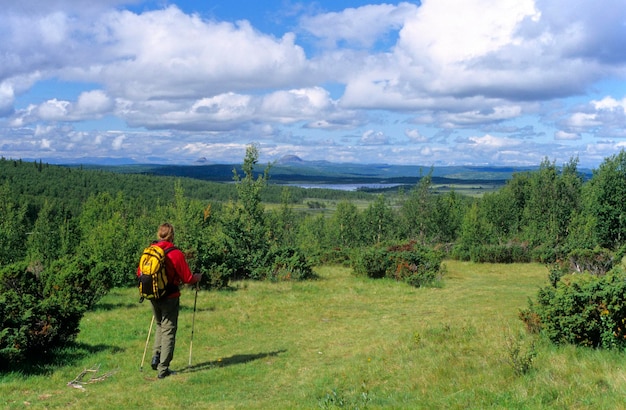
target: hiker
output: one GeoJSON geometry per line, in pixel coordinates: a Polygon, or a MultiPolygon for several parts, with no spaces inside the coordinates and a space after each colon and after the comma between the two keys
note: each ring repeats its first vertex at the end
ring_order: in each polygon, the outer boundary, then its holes
{"type": "MultiPolygon", "coordinates": [[[[168,368],[173,357],[179,312],[180,283],[195,284],[201,280],[202,274],[192,274],[182,251],[174,247],[174,227],[169,223],[165,223],[159,226],[157,234],[157,240],[154,244],[165,251],[169,248],[174,248],[167,252],[165,263],[168,281],[168,290],[165,296],[151,301],[154,317],[157,325],[151,365],[152,369],[158,371],[158,378],[162,379],[175,373],[168,368]]],[[[140,267],[136,274],[140,276],[140,267]]]]}

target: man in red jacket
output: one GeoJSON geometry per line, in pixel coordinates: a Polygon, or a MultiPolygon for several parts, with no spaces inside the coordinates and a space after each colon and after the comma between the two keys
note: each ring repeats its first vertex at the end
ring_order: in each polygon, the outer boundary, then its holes
{"type": "MultiPolygon", "coordinates": [[[[179,304],[180,292],[179,285],[183,283],[194,284],[201,280],[203,274],[192,274],[184,255],[179,249],[175,248],[166,254],[166,268],[168,279],[168,283],[173,285],[167,295],[157,300],[151,300],[155,320],[157,325],[151,365],[153,369],[158,371],[158,378],[162,379],[174,373],[168,368],[173,357],[179,312],[179,304]]],[[[165,250],[174,246],[174,227],[168,223],[164,223],[158,228],[156,245],[165,250]]],[[[141,272],[138,268],[137,275],[141,272]]]]}

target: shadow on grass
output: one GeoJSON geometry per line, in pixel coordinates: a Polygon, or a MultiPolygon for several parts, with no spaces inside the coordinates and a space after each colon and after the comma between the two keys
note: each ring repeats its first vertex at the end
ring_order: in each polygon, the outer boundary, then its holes
{"type": "MultiPolygon", "coordinates": [[[[99,303],[94,307],[93,311],[111,311],[119,309],[134,309],[146,306],[149,309],[151,309],[151,305],[149,301],[145,301],[140,303],[137,298],[137,303],[126,302],[118,303],[99,303]]],[[[206,311],[214,311],[217,309],[213,306],[211,307],[204,307],[202,308],[198,307],[195,309],[199,312],[206,311]]],[[[193,305],[189,306],[181,303],[179,310],[184,311],[193,310],[193,305]]]]}
{"type": "MultiPolygon", "coordinates": [[[[208,307],[196,307],[196,312],[203,312],[210,311],[208,312],[216,311],[216,307],[214,306],[210,306],[208,307]]],[[[193,313],[194,308],[193,306],[183,305],[182,304],[178,307],[180,312],[187,311],[192,311],[193,313]]]]}
{"type": "Polygon", "coordinates": [[[243,364],[257,360],[263,359],[269,357],[275,357],[282,353],[286,352],[286,349],[264,353],[235,355],[225,358],[221,358],[214,361],[205,362],[181,369],[180,370],[181,373],[190,373],[221,367],[243,364]]]}
{"type": "Polygon", "coordinates": [[[43,375],[51,373],[58,368],[71,365],[97,353],[108,351],[112,353],[118,353],[125,350],[116,346],[100,344],[96,345],[91,345],[83,343],[72,343],[66,347],[54,350],[48,353],[30,357],[22,363],[12,365],[10,369],[0,369],[0,373],[17,373],[28,376],[35,375],[43,375]]]}
{"type": "Polygon", "coordinates": [[[120,309],[134,309],[141,306],[137,299],[137,303],[128,303],[130,302],[122,303],[98,303],[93,309],[93,311],[110,311],[120,309]]]}

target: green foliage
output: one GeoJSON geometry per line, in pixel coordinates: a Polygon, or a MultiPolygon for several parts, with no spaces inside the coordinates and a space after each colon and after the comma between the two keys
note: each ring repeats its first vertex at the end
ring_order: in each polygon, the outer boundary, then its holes
{"type": "Polygon", "coordinates": [[[91,310],[95,305],[114,285],[114,278],[110,274],[106,261],[84,258],[79,255],[57,260],[52,263],[42,271],[41,275],[45,288],[44,297],[57,297],[84,310],[91,310]]]}
{"type": "Polygon", "coordinates": [[[10,363],[19,363],[27,358],[31,360],[43,360],[54,349],[61,347],[74,340],[79,330],[79,324],[84,312],[94,306],[95,302],[104,294],[103,289],[99,287],[98,272],[95,266],[86,266],[77,261],[62,266],[60,261],[48,270],[41,271],[35,268],[29,268],[25,261],[4,267],[0,272],[0,368],[5,368],[10,363]]]}
{"type": "Polygon", "coordinates": [[[281,244],[285,246],[297,246],[297,228],[302,218],[302,214],[297,214],[293,208],[291,198],[291,191],[285,188],[282,190],[282,200],[280,208],[277,212],[268,212],[266,221],[273,241],[281,244]]]}
{"type": "Polygon", "coordinates": [[[454,243],[456,240],[460,231],[464,214],[467,208],[467,200],[463,197],[453,191],[444,194],[435,196],[434,202],[435,202],[431,219],[433,225],[431,243],[454,243]]]}
{"type": "Polygon", "coordinates": [[[261,192],[266,185],[269,177],[269,164],[262,175],[258,175],[255,180],[254,171],[254,166],[258,163],[259,153],[258,147],[254,145],[249,145],[246,149],[243,166],[242,168],[244,175],[240,176],[236,169],[233,170],[238,196],[238,200],[242,207],[244,212],[251,220],[251,222],[258,222],[263,218],[264,210],[261,200],[261,192]]]}
{"type": "MultiPolygon", "coordinates": [[[[110,280],[108,287],[124,287],[136,284],[136,278],[135,273],[140,253],[146,244],[139,229],[142,225],[134,215],[131,209],[132,203],[125,200],[121,193],[114,197],[105,192],[87,199],[79,219],[81,235],[80,244],[76,252],[82,259],[95,261],[106,273],[110,280]]],[[[159,226],[154,221],[152,226],[159,226]]]]}
{"type": "Polygon", "coordinates": [[[290,247],[278,247],[271,250],[268,255],[268,260],[265,265],[268,267],[265,278],[274,281],[304,280],[308,280],[316,278],[311,265],[307,260],[304,254],[297,249],[290,247]]]}
{"type": "Polygon", "coordinates": [[[567,229],[573,214],[579,211],[580,207],[581,191],[582,182],[576,171],[577,160],[573,160],[564,166],[560,172],[554,164],[545,159],[541,164],[539,170],[531,174],[529,178],[529,193],[523,212],[523,224],[522,233],[524,240],[528,241],[531,247],[540,245],[548,247],[560,247],[567,237],[567,229]]]}
{"type": "Polygon", "coordinates": [[[530,372],[533,368],[534,359],[536,358],[537,354],[536,344],[534,338],[526,342],[522,335],[507,334],[506,337],[505,344],[507,356],[506,361],[512,368],[516,376],[521,376],[530,372]]]}
{"type": "Polygon", "coordinates": [[[328,410],[335,409],[341,409],[345,408],[358,410],[359,409],[366,409],[371,400],[371,396],[364,382],[362,384],[360,393],[344,392],[337,389],[333,389],[331,390],[318,400],[318,406],[322,409],[328,410]]]}
{"type": "Polygon", "coordinates": [[[312,263],[317,265],[324,264],[348,264],[350,257],[352,251],[350,247],[343,247],[338,245],[338,240],[337,236],[339,231],[337,228],[336,221],[321,215],[316,215],[304,217],[299,225],[297,235],[296,235],[298,246],[307,256],[312,263]]]}
{"type": "Polygon", "coordinates": [[[257,274],[256,270],[264,259],[269,249],[267,231],[263,221],[251,219],[247,213],[239,203],[230,203],[224,206],[224,211],[221,215],[219,222],[225,236],[223,239],[229,261],[229,264],[232,268],[232,278],[257,278],[257,274]]]}
{"type": "Polygon", "coordinates": [[[626,203],[624,199],[626,195],[626,151],[622,150],[619,154],[607,158],[594,173],[592,178],[585,188],[585,212],[592,217],[595,224],[597,239],[600,246],[612,249],[618,248],[626,242],[626,203]]]}
{"type": "Polygon", "coordinates": [[[418,240],[424,244],[431,236],[433,225],[431,221],[434,206],[433,195],[431,191],[432,183],[432,168],[427,175],[422,177],[413,189],[409,193],[406,199],[401,203],[400,214],[402,221],[403,233],[403,237],[414,240],[418,240]]]}
{"type": "Polygon", "coordinates": [[[570,252],[568,256],[568,260],[570,267],[573,271],[578,273],[587,272],[596,275],[603,275],[613,268],[615,260],[613,253],[607,249],[597,247],[593,249],[576,249],[570,252]]]}
{"type": "Polygon", "coordinates": [[[203,200],[235,197],[235,189],[233,185],[180,177],[145,175],[146,169],[140,169],[141,174],[134,173],[132,167],[126,174],[99,169],[76,168],[61,166],[45,165],[38,171],[39,164],[0,159],[0,186],[8,182],[13,192],[19,193],[22,198],[37,209],[41,207],[45,198],[60,200],[68,211],[73,215],[77,215],[84,201],[91,196],[106,192],[114,196],[121,192],[125,198],[141,198],[143,204],[164,205],[171,203],[174,193],[174,183],[180,182],[190,198],[203,200]]]}
{"type": "Polygon", "coordinates": [[[51,203],[47,199],[39,212],[33,228],[28,237],[28,259],[44,263],[48,263],[61,257],[67,249],[63,249],[62,244],[63,237],[60,234],[60,227],[64,224],[65,217],[62,213],[62,208],[51,203]]]}
{"type": "Polygon", "coordinates": [[[203,273],[203,286],[207,288],[222,288],[227,286],[229,279],[236,278],[236,274],[243,268],[240,267],[244,264],[243,255],[237,249],[236,244],[230,236],[226,235],[220,226],[215,224],[208,224],[202,232],[202,236],[199,242],[197,253],[190,261],[190,268],[195,272],[203,273]]]}
{"type": "Polygon", "coordinates": [[[475,246],[470,250],[470,261],[482,263],[523,263],[530,262],[531,258],[530,252],[525,244],[509,243],[508,244],[475,246]]]}
{"type": "Polygon", "coordinates": [[[394,262],[392,266],[395,270],[393,276],[396,280],[405,282],[416,287],[431,285],[442,278],[444,271],[441,264],[443,260],[443,254],[435,250],[409,243],[408,244],[390,248],[390,251],[394,253],[394,262]]]}
{"type": "Polygon", "coordinates": [[[594,219],[582,214],[582,188],[583,182],[577,171],[577,160],[572,160],[560,169],[546,159],[541,164],[538,171],[514,175],[502,190],[486,195],[471,206],[464,215],[458,239],[453,249],[453,255],[461,259],[482,262],[521,262],[533,260],[548,263],[564,257],[568,252],[582,244],[594,244],[594,219]],[[575,235],[570,238],[570,231],[575,235]]]}
{"type": "Polygon", "coordinates": [[[565,249],[571,250],[576,249],[592,249],[599,246],[596,218],[593,216],[583,211],[573,215],[568,228],[568,234],[565,243],[565,249]]]}
{"type": "Polygon", "coordinates": [[[270,237],[263,205],[261,201],[261,193],[266,184],[269,168],[265,171],[264,175],[258,175],[256,180],[253,171],[259,155],[258,148],[251,144],[246,150],[243,167],[244,177],[240,176],[234,169],[234,179],[236,183],[238,195],[238,202],[232,202],[225,206],[221,218],[223,232],[228,237],[229,253],[234,269],[233,277],[259,279],[263,277],[264,262],[270,247],[269,241],[270,237]]]}
{"type": "Polygon", "coordinates": [[[326,208],[326,204],[322,202],[318,201],[307,201],[306,204],[310,209],[324,209],[326,208]]]}
{"type": "Polygon", "coordinates": [[[558,283],[563,276],[567,275],[570,271],[567,265],[568,264],[555,262],[547,266],[549,270],[548,279],[551,285],[556,288],[558,283]]]}
{"type": "Polygon", "coordinates": [[[362,250],[356,251],[352,259],[352,268],[356,276],[363,276],[376,279],[385,277],[389,268],[390,262],[388,255],[388,249],[381,246],[376,246],[372,247],[369,247],[362,250]]]}
{"type": "Polygon", "coordinates": [[[384,240],[388,240],[395,239],[396,235],[395,230],[398,224],[397,219],[392,209],[387,203],[386,198],[382,195],[378,195],[373,203],[370,204],[363,214],[363,227],[364,231],[363,235],[365,243],[370,245],[379,244],[384,240]]]}
{"type": "Polygon", "coordinates": [[[346,201],[342,201],[337,204],[337,208],[331,219],[329,226],[330,235],[334,238],[333,243],[335,247],[342,248],[354,248],[363,244],[363,232],[360,214],[355,204],[346,201]]]}
{"type": "Polygon", "coordinates": [[[444,255],[439,252],[413,242],[383,247],[371,247],[357,252],[352,261],[352,266],[355,274],[372,278],[379,278],[386,277],[405,282],[416,287],[431,285],[442,277],[444,273],[441,264],[444,255]]]}
{"type": "Polygon", "coordinates": [[[287,190],[283,190],[282,205],[278,213],[266,213],[261,201],[261,195],[266,185],[269,168],[261,175],[255,176],[253,171],[258,159],[258,150],[254,145],[247,147],[246,156],[242,169],[244,173],[243,177],[234,171],[238,195],[236,203],[232,201],[220,207],[219,215],[215,216],[211,204],[203,209],[201,219],[190,217],[197,211],[188,205],[182,195],[182,190],[176,189],[176,214],[174,220],[180,222],[187,234],[180,243],[188,243],[190,268],[205,274],[204,287],[225,287],[230,279],[284,280],[293,279],[308,279],[314,276],[311,266],[302,252],[293,247],[296,237],[295,225],[297,220],[290,205],[291,201],[287,190]]]}
{"type": "Polygon", "coordinates": [[[585,346],[608,348],[626,348],[626,273],[621,269],[615,269],[605,275],[598,276],[588,273],[563,275],[556,284],[541,288],[538,292],[536,302],[529,301],[529,308],[522,312],[521,317],[528,326],[531,319],[538,319],[541,331],[554,343],[567,343],[585,346]]]}
{"type": "Polygon", "coordinates": [[[11,188],[8,182],[0,186],[0,236],[3,238],[0,242],[0,266],[17,262],[22,260],[26,253],[26,235],[30,226],[27,216],[28,207],[26,201],[21,201],[15,192],[11,188]]]}
{"type": "Polygon", "coordinates": [[[623,199],[626,195],[626,151],[622,151],[618,154],[606,159],[594,173],[587,187],[586,191],[588,202],[586,211],[594,217],[597,225],[598,240],[601,246],[609,248],[618,248],[626,239],[626,204],[623,199]]]}

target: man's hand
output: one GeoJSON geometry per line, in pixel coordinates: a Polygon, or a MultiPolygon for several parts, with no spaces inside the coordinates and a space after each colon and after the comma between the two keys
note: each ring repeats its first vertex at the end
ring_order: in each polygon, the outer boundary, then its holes
{"type": "Polygon", "coordinates": [[[188,284],[194,285],[193,284],[199,283],[201,281],[203,274],[201,273],[197,273],[199,274],[194,274],[193,277],[192,281],[188,284]]]}

